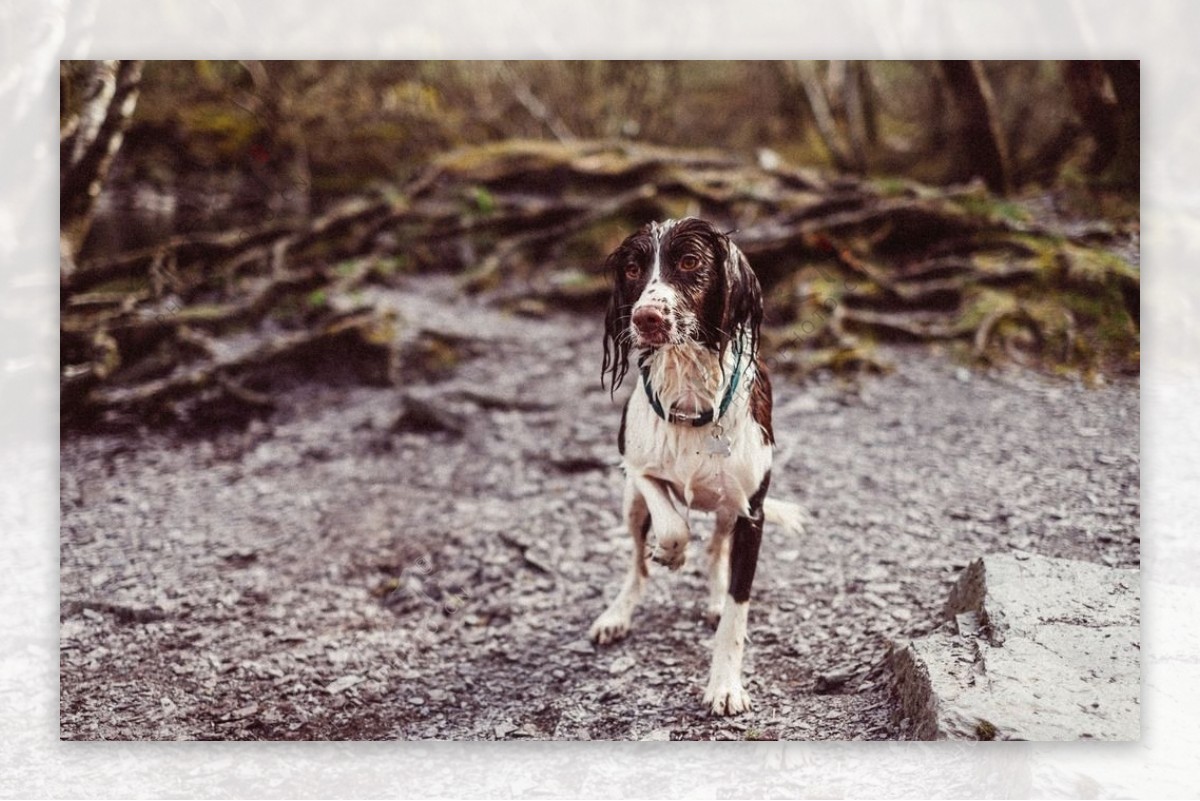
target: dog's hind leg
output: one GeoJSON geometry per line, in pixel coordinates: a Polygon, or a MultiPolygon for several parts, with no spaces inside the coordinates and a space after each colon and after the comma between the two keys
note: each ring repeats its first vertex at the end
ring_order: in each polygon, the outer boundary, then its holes
{"type": "Polygon", "coordinates": [[[704,702],[710,704],[714,715],[733,715],[751,708],[750,699],[742,684],[741,673],[747,627],[749,596],[755,572],[762,535],[763,519],[762,505],[770,482],[770,473],[768,469],[756,493],[750,498],[748,516],[739,516],[734,523],[730,553],[730,582],[719,624],[714,639],[714,649],[708,684],[705,691],[704,702]]]}
{"type": "Polygon", "coordinates": [[[729,585],[730,573],[730,542],[736,517],[724,512],[718,511],[712,537],[708,547],[709,567],[709,594],[705,616],[710,625],[716,626],[722,614],[729,585]]]}
{"type": "Polygon", "coordinates": [[[601,645],[616,641],[627,634],[631,625],[632,614],[641,596],[647,574],[644,552],[647,533],[650,527],[651,519],[645,499],[632,477],[626,479],[624,502],[624,514],[633,542],[632,560],[624,583],[619,593],[603,614],[598,617],[589,630],[589,638],[601,645]]]}

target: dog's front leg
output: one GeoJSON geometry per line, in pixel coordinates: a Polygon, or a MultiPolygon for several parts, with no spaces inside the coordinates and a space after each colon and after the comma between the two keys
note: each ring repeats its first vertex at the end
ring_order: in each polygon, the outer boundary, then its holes
{"type": "Polygon", "coordinates": [[[710,705],[714,715],[732,715],[750,709],[751,701],[742,684],[742,663],[747,630],[748,604],[762,536],[763,519],[762,504],[769,484],[770,476],[769,470],[764,477],[759,489],[750,500],[747,516],[739,516],[734,524],[730,554],[730,574],[729,590],[714,639],[714,649],[708,684],[704,696],[705,703],[710,705]]]}
{"type": "Polygon", "coordinates": [[[684,565],[690,534],[688,523],[676,508],[663,483],[659,480],[642,475],[634,476],[637,488],[644,496],[650,515],[653,538],[649,548],[649,556],[652,560],[673,570],[677,570],[684,565]]]}
{"type": "Polygon", "coordinates": [[[721,510],[717,514],[713,532],[708,549],[709,561],[709,597],[705,612],[705,617],[710,625],[716,626],[721,618],[729,588],[730,570],[730,542],[736,518],[734,514],[721,510]]]}
{"type": "Polygon", "coordinates": [[[598,617],[589,630],[589,637],[598,644],[603,645],[618,640],[627,634],[631,626],[632,614],[641,596],[647,572],[644,555],[646,536],[651,520],[645,499],[631,476],[626,478],[623,507],[625,519],[633,540],[632,560],[624,583],[619,593],[603,614],[598,617]]]}

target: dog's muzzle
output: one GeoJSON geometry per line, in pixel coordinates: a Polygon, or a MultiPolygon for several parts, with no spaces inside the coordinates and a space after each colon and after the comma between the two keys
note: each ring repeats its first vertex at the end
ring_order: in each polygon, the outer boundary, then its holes
{"type": "Polygon", "coordinates": [[[634,310],[631,321],[638,338],[645,344],[651,346],[661,346],[669,340],[671,332],[671,324],[663,308],[656,305],[646,305],[634,310]]]}

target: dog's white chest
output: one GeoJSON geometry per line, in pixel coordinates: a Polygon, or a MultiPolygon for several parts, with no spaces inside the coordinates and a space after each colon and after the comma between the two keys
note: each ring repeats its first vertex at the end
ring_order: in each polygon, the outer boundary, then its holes
{"type": "Polygon", "coordinates": [[[635,390],[627,410],[625,466],[628,471],[668,483],[673,499],[689,508],[712,512],[723,510],[736,514],[747,513],[749,498],[755,493],[771,463],[772,450],[750,410],[748,391],[754,379],[753,363],[739,365],[732,348],[722,371],[714,354],[698,346],[681,346],[660,350],[650,367],[649,377],[663,409],[682,408],[694,414],[705,408],[722,409],[721,400],[729,385],[725,383],[737,368],[742,371],[740,390],[731,395],[717,422],[700,426],[665,420],[652,406],[646,391],[635,390]]]}
{"type": "Polygon", "coordinates": [[[658,417],[644,397],[633,397],[628,411],[625,464],[627,470],[664,481],[670,486],[673,496],[686,507],[709,512],[725,510],[738,514],[747,512],[749,498],[758,487],[771,461],[771,448],[763,441],[762,432],[749,416],[742,402],[731,405],[724,431],[716,432],[712,426],[696,427],[670,423],[658,417]]]}

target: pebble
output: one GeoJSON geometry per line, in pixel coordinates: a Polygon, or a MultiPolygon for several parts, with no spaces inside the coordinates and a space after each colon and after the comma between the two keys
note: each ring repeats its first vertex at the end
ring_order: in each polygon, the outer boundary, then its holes
{"type": "Polygon", "coordinates": [[[228,721],[240,720],[251,716],[258,712],[259,707],[257,703],[252,702],[233,711],[224,716],[223,720],[228,721]]]}
{"type": "Polygon", "coordinates": [[[634,666],[635,662],[633,656],[625,655],[614,660],[609,667],[610,674],[618,674],[626,672],[634,666]]]}
{"type": "Polygon", "coordinates": [[[363,681],[364,677],[351,674],[339,678],[327,685],[325,689],[328,694],[336,694],[344,691],[363,681]]]}
{"type": "Polygon", "coordinates": [[[820,693],[828,693],[839,689],[854,677],[854,672],[847,668],[831,670],[817,675],[815,686],[815,692],[820,693]]]}
{"type": "Polygon", "coordinates": [[[642,741],[655,742],[671,740],[671,730],[666,728],[661,728],[651,731],[639,739],[642,741]]]}
{"type": "Polygon", "coordinates": [[[888,607],[888,602],[874,592],[866,591],[861,594],[862,599],[877,608],[882,609],[888,607]]]}

